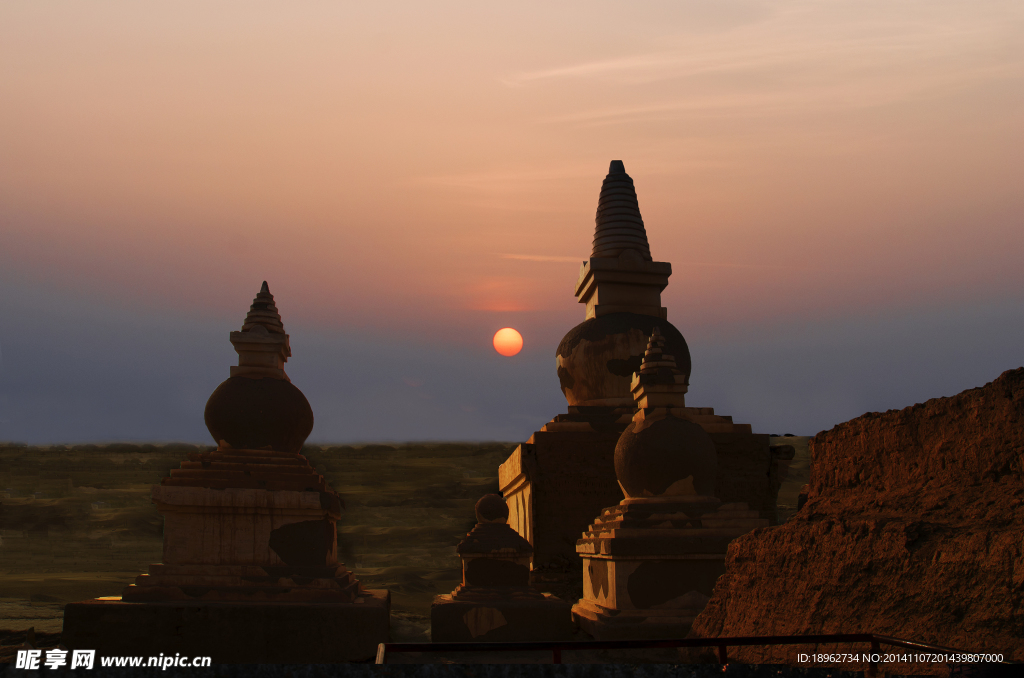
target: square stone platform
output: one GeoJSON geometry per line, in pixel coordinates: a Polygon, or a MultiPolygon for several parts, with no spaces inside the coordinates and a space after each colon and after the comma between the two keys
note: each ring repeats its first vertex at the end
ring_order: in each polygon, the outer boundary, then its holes
{"type": "MultiPolygon", "coordinates": [[[[624,496],[615,476],[614,453],[620,435],[631,419],[632,412],[624,415],[609,407],[605,413],[589,411],[603,409],[571,407],[569,415],[559,415],[517,448],[499,468],[499,487],[509,506],[508,524],[533,545],[533,569],[550,564],[553,558],[560,558],[576,566],[576,540],[601,510],[620,501],[624,496]]],[[[716,497],[726,504],[737,502],[746,503],[771,525],[777,524],[776,502],[783,471],[766,434],[752,434],[749,425],[732,423],[731,417],[715,415],[712,408],[685,408],[687,418],[702,426],[715,444],[717,455],[716,497]]],[[[548,580],[542,572],[534,572],[533,581],[540,583],[548,580]]]]}
{"type": "Polygon", "coordinates": [[[123,602],[119,597],[103,598],[67,604],[65,608],[62,644],[69,649],[96,649],[100,655],[125,655],[144,656],[171,655],[210,656],[213,664],[228,663],[321,664],[373,660],[378,644],[389,641],[390,592],[386,590],[367,590],[352,603],[214,602],[123,602]]]}
{"type": "Polygon", "coordinates": [[[435,597],[431,610],[431,642],[513,642],[571,640],[575,631],[570,605],[550,594],[544,594],[544,599],[465,601],[453,600],[449,593],[435,597]]]}

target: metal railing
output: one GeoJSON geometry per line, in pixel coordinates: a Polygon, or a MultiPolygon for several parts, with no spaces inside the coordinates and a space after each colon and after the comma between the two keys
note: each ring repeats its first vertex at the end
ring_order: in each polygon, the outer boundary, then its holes
{"type": "MultiPolygon", "coordinates": [[[[388,653],[421,652],[506,652],[551,651],[552,663],[560,664],[563,651],[610,649],[643,649],[701,647],[717,647],[719,663],[728,664],[727,648],[732,646],[773,645],[812,645],[846,643],[869,643],[871,659],[867,675],[878,676],[878,655],[882,645],[898,647],[945,655],[955,655],[976,654],[950,648],[874,634],[833,634],[829,635],[737,637],[658,640],[580,641],[477,642],[419,643],[379,643],[376,659],[376,664],[386,664],[388,653]]],[[[1020,662],[1004,661],[1000,664],[1017,664],[1020,662]]]]}

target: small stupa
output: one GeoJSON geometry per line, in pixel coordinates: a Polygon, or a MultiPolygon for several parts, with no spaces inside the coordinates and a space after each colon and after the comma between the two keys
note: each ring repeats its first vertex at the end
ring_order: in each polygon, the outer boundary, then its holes
{"type": "Polygon", "coordinates": [[[458,545],[456,550],[461,560],[463,575],[462,583],[450,594],[440,595],[434,599],[431,610],[431,638],[433,642],[563,640],[571,638],[574,628],[569,604],[549,594],[542,594],[530,585],[530,564],[533,550],[529,543],[507,524],[509,510],[501,495],[490,494],[480,498],[475,507],[477,524],[458,545]]]}
{"type": "Polygon", "coordinates": [[[599,640],[683,638],[696,617],[706,606],[718,576],[722,575],[728,542],[740,535],[769,523],[743,502],[724,504],[714,496],[718,469],[715,444],[702,426],[692,420],[684,403],[685,383],[672,355],[665,353],[665,340],[656,329],[652,334],[640,369],[633,375],[631,390],[638,410],[616,444],[614,459],[615,473],[625,498],[616,506],[605,508],[579,540],[575,549],[583,560],[584,596],[572,609],[580,628],[599,640]]]}
{"type": "Polygon", "coordinates": [[[211,656],[216,663],[320,663],[369,659],[375,654],[377,643],[388,641],[390,592],[364,589],[338,559],[336,523],[342,510],[339,497],[299,451],[313,427],[313,412],[303,393],[292,384],[283,366],[291,354],[290,343],[266,281],[251,306],[240,331],[231,332],[230,340],[240,359],[210,397],[205,410],[205,423],[218,445],[216,451],[193,453],[152,491],[153,500],[164,519],[164,557],[117,597],[67,605],[63,640],[66,646],[95,648],[119,654],[174,653],[211,656]]]}

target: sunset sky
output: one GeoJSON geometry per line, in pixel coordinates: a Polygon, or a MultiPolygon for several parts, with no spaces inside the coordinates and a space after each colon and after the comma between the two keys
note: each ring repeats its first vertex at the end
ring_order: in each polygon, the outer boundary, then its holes
{"type": "Polygon", "coordinates": [[[760,432],[812,434],[869,411],[900,407],[984,384],[1024,359],[1024,2],[931,0],[550,2],[100,2],[3,2],[0,12],[0,441],[46,442],[209,440],[201,417],[206,399],[236,361],[227,333],[238,328],[263,279],[275,295],[295,355],[285,368],[310,401],[317,420],[310,441],[523,440],[566,406],[553,368],[557,341],[585,315],[572,293],[580,262],[589,256],[598,194],[610,160],[621,159],[634,179],[654,258],[674,265],[662,302],[690,345],[693,363],[688,405],[713,407],[760,432]],[[511,359],[496,354],[490,339],[503,326],[522,332],[524,349],[511,359]]]}

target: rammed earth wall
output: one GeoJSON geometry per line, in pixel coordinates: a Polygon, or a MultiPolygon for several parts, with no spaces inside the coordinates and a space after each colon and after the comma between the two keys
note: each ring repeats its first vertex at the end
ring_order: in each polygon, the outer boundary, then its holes
{"type": "MultiPolygon", "coordinates": [[[[986,386],[898,410],[867,414],[818,434],[811,442],[812,471],[807,504],[785,525],[759,529],[734,541],[727,552],[726,572],[717,583],[712,600],[696,622],[692,634],[702,637],[872,632],[973,651],[1001,652],[1011,659],[1024,660],[1024,619],[1021,608],[1024,580],[1024,368],[1008,371],[986,386]]],[[[815,649],[790,647],[767,650],[753,648],[733,650],[730,655],[740,662],[795,663],[796,653],[815,649]]],[[[944,672],[942,667],[886,667],[893,673],[944,672]]]]}

